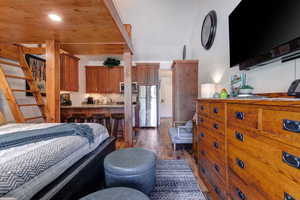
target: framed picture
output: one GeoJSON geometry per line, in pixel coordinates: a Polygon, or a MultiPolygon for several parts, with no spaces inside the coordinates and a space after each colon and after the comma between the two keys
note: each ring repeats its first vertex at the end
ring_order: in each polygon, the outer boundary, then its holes
{"type": "MultiPolygon", "coordinates": [[[[25,57],[27,62],[30,67],[32,71],[34,80],[37,82],[38,86],[42,95],[42,96],[46,96],[46,60],[42,58],[27,54],[25,57]]],[[[30,90],[30,88],[27,81],[26,82],[26,90],[30,90]]],[[[26,92],[26,96],[33,96],[33,94],[29,92],[26,92]]]]}

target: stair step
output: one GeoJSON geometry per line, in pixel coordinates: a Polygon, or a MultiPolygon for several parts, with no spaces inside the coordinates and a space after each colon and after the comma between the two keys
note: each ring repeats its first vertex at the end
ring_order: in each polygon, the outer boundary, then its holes
{"type": "Polygon", "coordinates": [[[14,67],[24,68],[22,66],[18,64],[5,61],[1,60],[0,59],[0,63],[3,64],[8,65],[14,67]]]}
{"type": "Polygon", "coordinates": [[[38,117],[25,118],[25,121],[29,121],[37,119],[41,119],[45,117],[42,116],[36,116],[38,117]]]}
{"type": "Polygon", "coordinates": [[[32,81],[33,79],[26,77],[17,76],[13,75],[4,75],[8,78],[17,79],[27,80],[32,81]]]}
{"type": "Polygon", "coordinates": [[[37,93],[38,91],[29,90],[17,89],[12,89],[13,92],[24,92],[37,93]]]}
{"type": "Polygon", "coordinates": [[[19,107],[27,107],[40,106],[44,106],[44,104],[18,104],[19,107]]]}

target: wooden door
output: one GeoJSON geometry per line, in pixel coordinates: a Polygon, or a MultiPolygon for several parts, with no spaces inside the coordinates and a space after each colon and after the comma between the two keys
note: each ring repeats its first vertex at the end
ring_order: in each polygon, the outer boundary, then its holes
{"type": "Polygon", "coordinates": [[[110,68],[109,71],[108,88],[108,92],[111,93],[120,93],[120,84],[122,77],[125,77],[123,76],[122,75],[123,69],[120,67],[112,67],[114,68],[110,68]]]}
{"type": "Polygon", "coordinates": [[[98,69],[99,67],[86,66],[86,92],[89,93],[98,93],[99,90],[98,89],[99,86],[98,81],[99,77],[97,76],[99,76],[98,69]]]}
{"type": "Polygon", "coordinates": [[[79,59],[75,57],[70,57],[69,60],[69,64],[70,74],[68,82],[69,87],[69,91],[78,92],[79,90],[79,59]]]}
{"type": "Polygon", "coordinates": [[[97,79],[98,87],[98,93],[109,93],[111,89],[110,88],[111,84],[109,82],[109,69],[106,67],[99,67],[97,68],[98,70],[98,75],[97,79]]]}

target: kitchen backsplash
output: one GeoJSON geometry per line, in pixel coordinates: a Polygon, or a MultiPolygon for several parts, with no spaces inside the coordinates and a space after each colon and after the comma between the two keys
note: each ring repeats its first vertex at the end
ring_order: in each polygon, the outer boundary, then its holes
{"type": "MultiPolygon", "coordinates": [[[[71,97],[72,105],[81,105],[88,97],[92,97],[95,99],[93,100],[98,100],[101,102],[105,102],[105,101],[109,102],[110,100],[111,99],[113,103],[118,102],[123,102],[124,100],[124,95],[122,94],[89,94],[87,93],[85,94],[73,92],[67,92],[71,94],[71,97]]],[[[135,102],[136,102],[137,95],[133,95],[132,97],[132,101],[135,102]]],[[[67,93],[65,92],[60,92],[63,93],[67,93]]]]}

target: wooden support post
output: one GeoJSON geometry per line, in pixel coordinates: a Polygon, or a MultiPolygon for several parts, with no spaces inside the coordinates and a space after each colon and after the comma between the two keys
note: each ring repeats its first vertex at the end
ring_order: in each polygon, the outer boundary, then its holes
{"type": "Polygon", "coordinates": [[[48,123],[60,122],[60,47],[59,43],[53,40],[48,40],[50,41],[46,41],[46,93],[47,99],[46,103],[48,108],[49,114],[47,121],[48,123]]]}
{"type": "Polygon", "coordinates": [[[125,126],[125,141],[129,147],[132,147],[133,145],[133,136],[132,117],[132,77],[131,73],[132,63],[132,54],[128,51],[129,52],[125,51],[123,55],[124,67],[124,86],[125,84],[124,93],[124,98],[125,126]]]}

